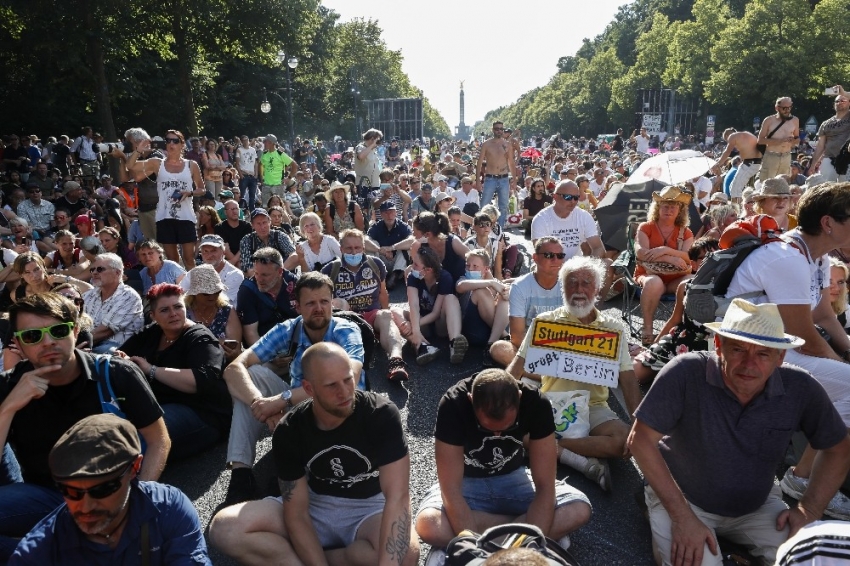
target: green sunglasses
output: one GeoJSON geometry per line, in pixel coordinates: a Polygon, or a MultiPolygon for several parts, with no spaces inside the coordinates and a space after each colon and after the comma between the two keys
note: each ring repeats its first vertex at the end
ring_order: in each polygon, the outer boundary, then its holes
{"type": "Polygon", "coordinates": [[[39,343],[43,340],[45,332],[49,333],[54,340],[60,340],[68,337],[75,326],[75,322],[64,322],[47,327],[27,329],[15,332],[14,334],[24,345],[35,345],[39,343]]]}

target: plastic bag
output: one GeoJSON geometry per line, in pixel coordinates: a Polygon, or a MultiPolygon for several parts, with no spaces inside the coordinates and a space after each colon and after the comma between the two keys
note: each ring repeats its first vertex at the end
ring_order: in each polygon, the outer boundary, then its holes
{"type": "Polygon", "coordinates": [[[543,394],[551,402],[555,427],[555,435],[557,439],[568,438],[583,438],[589,435],[590,430],[589,415],[589,390],[575,390],[573,391],[549,391],[543,394]]]}

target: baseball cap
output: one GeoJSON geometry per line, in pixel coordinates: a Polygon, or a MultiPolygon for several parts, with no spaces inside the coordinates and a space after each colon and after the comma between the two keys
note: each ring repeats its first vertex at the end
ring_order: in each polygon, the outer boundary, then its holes
{"type": "Polygon", "coordinates": [[[75,478],[96,478],[120,471],[127,466],[141,454],[141,449],[138,432],[130,422],[111,413],[102,413],[87,417],[79,421],[66,431],[54,445],[49,454],[48,461],[51,473],[56,480],[75,478]]]}
{"type": "Polygon", "coordinates": [[[207,245],[218,247],[224,249],[225,243],[222,237],[216,234],[207,234],[202,237],[200,241],[199,246],[200,247],[207,245]]]}
{"type": "Polygon", "coordinates": [[[252,220],[258,216],[262,215],[270,218],[270,216],[266,209],[257,207],[251,213],[251,220],[252,220]]]}
{"type": "Polygon", "coordinates": [[[380,206],[379,208],[381,212],[383,212],[389,210],[396,210],[396,208],[394,204],[390,201],[384,201],[380,206]]]}
{"type": "Polygon", "coordinates": [[[233,192],[229,190],[223,190],[219,192],[219,198],[233,198],[234,196],[233,192]]]}

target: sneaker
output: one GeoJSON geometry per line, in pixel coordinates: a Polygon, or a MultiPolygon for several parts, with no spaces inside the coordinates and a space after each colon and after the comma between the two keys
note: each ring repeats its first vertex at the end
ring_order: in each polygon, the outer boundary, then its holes
{"type": "Polygon", "coordinates": [[[490,352],[490,348],[491,344],[488,344],[483,353],[482,360],[482,365],[485,367],[494,367],[496,364],[492,357],[490,352]]]}
{"type": "Polygon", "coordinates": [[[559,545],[562,549],[566,551],[570,548],[571,543],[570,536],[566,535],[557,541],[559,545]]]}
{"type": "Polygon", "coordinates": [[[559,447],[558,459],[560,463],[568,466],[583,473],[589,468],[590,464],[589,459],[564,448],[559,447]]]}
{"type": "Polygon", "coordinates": [[[439,355],[440,349],[430,344],[423,343],[418,347],[416,361],[418,365],[424,365],[434,360],[439,355]]]}
{"type": "Polygon", "coordinates": [[[444,566],[446,562],[446,554],[444,550],[435,548],[432,547],[429,552],[425,560],[424,566],[444,566]]]}
{"type": "Polygon", "coordinates": [[[467,339],[462,335],[458,335],[455,339],[451,341],[450,348],[450,362],[453,364],[458,364],[462,363],[469,345],[467,339]]]}
{"type": "Polygon", "coordinates": [[[584,471],[584,475],[589,479],[596,482],[605,492],[610,493],[612,490],[612,480],[610,472],[610,468],[607,460],[594,458],[587,458],[589,464],[586,470],[584,471]]]}
{"type": "MultiPolygon", "coordinates": [[[[780,486],[784,494],[797,500],[801,499],[809,484],[809,479],[799,477],[793,474],[794,468],[789,468],[784,475],[780,482],[780,486]]],[[[850,499],[840,489],[830,501],[824,511],[824,515],[833,518],[846,521],[850,520],[850,499]]]]}
{"type": "Polygon", "coordinates": [[[404,361],[400,358],[390,358],[388,364],[388,370],[387,379],[392,382],[398,382],[407,381],[409,377],[404,361]]]}
{"type": "Polygon", "coordinates": [[[252,500],[257,498],[257,484],[251,468],[234,468],[231,472],[231,477],[226,496],[222,504],[216,509],[216,513],[220,510],[237,504],[252,500]]]}

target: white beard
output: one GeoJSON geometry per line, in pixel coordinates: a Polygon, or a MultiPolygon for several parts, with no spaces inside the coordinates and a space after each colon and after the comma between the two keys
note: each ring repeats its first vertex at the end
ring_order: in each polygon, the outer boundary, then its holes
{"type": "Polygon", "coordinates": [[[570,300],[567,305],[567,309],[570,314],[575,317],[581,319],[586,317],[592,313],[595,307],[593,300],[587,300],[582,304],[579,305],[575,304],[570,300]]]}

